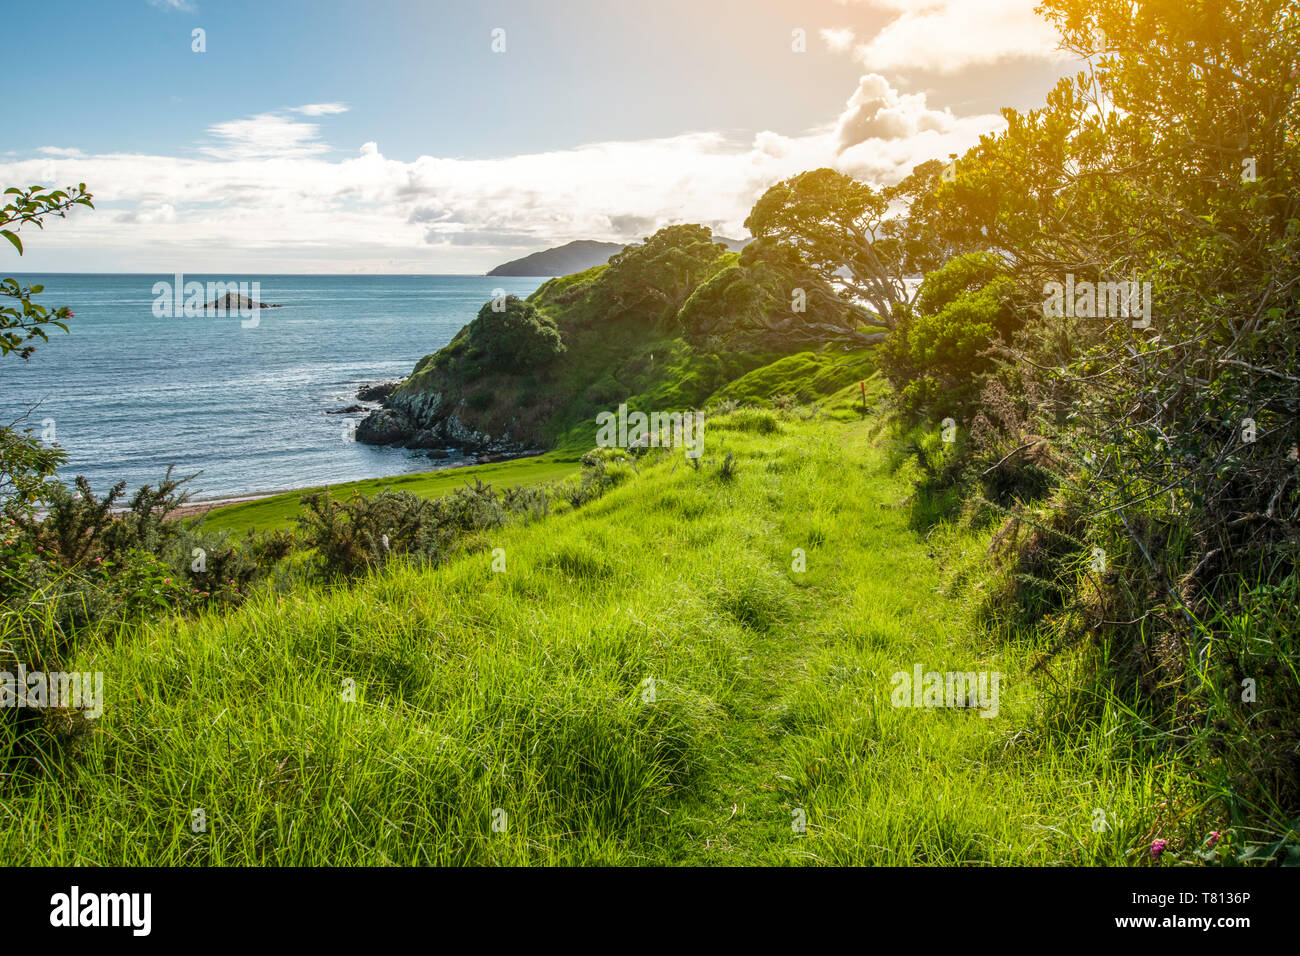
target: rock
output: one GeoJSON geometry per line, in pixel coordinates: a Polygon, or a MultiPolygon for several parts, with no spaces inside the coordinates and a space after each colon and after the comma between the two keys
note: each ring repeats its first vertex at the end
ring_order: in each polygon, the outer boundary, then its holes
{"type": "Polygon", "coordinates": [[[426,457],[433,459],[438,459],[438,460],[451,458],[448,451],[444,449],[436,449],[428,452],[426,457]]]}
{"type": "Polygon", "coordinates": [[[283,306],[256,302],[246,296],[232,292],[227,292],[226,294],[215,299],[204,306],[204,310],[225,311],[270,308],[278,308],[283,306]]]}
{"type": "Polygon", "coordinates": [[[371,412],[356,429],[356,440],[367,444],[392,445],[413,449],[432,449],[451,446],[473,453],[514,455],[523,452],[523,446],[508,434],[490,435],[465,424],[443,400],[440,392],[400,392],[390,395],[383,408],[371,412]]]}
{"type": "Polygon", "coordinates": [[[440,437],[430,430],[425,429],[417,432],[405,442],[404,447],[411,450],[426,450],[441,447],[444,443],[440,437]]]}
{"type": "Polygon", "coordinates": [[[385,445],[398,444],[406,440],[413,430],[410,421],[404,413],[388,409],[380,409],[372,412],[358,424],[355,433],[356,440],[365,444],[385,445]]]}
{"type": "Polygon", "coordinates": [[[387,399],[397,387],[403,384],[399,381],[363,385],[356,393],[356,398],[362,401],[371,402],[381,402],[387,399]]]}
{"type": "Polygon", "coordinates": [[[331,410],[327,410],[326,413],[330,415],[355,413],[368,410],[364,406],[355,404],[343,408],[331,410]]]}

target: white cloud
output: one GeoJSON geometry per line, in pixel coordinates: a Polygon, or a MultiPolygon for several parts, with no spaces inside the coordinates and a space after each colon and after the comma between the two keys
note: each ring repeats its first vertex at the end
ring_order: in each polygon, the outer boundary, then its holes
{"type": "Polygon", "coordinates": [[[1039,0],[857,0],[894,15],[888,24],[867,42],[856,45],[854,55],[870,70],[925,70],[951,74],[973,65],[984,65],[1017,58],[1052,60],[1066,57],[1058,48],[1059,39],[1054,27],[1033,11],[1039,0]]]}
{"type": "Polygon", "coordinates": [[[272,158],[287,159],[314,155],[327,151],[329,146],[317,140],[319,128],[316,124],[301,122],[275,113],[269,112],[242,119],[215,124],[207,130],[220,143],[201,147],[201,151],[210,156],[231,159],[272,158]]]}
{"type": "Polygon", "coordinates": [[[208,130],[220,145],[203,144],[191,158],[136,154],[54,155],[0,162],[0,182],[86,183],[95,195],[96,210],[78,209],[29,245],[23,264],[26,269],[240,271],[479,271],[525,252],[579,238],[627,241],[673,222],[703,222],[722,235],[743,235],[742,223],[754,201],[770,184],[801,171],[827,165],[877,183],[895,182],[924,160],[962,152],[1003,121],[995,115],[961,117],[927,107],[924,96],[900,94],[879,76],[864,76],[839,120],[794,137],[765,131],[744,142],[714,132],[688,133],[659,139],[594,143],[566,149],[483,160],[422,156],[410,162],[387,159],[374,141],[339,159],[329,155],[316,126],[272,112],[214,125],[208,130]]]}
{"type": "Polygon", "coordinates": [[[347,105],[339,102],[328,102],[330,103],[309,104],[292,108],[290,111],[310,116],[318,116],[344,113],[349,109],[347,105]]]}
{"type": "Polygon", "coordinates": [[[836,138],[840,152],[870,139],[889,140],[911,139],[923,132],[947,133],[955,127],[956,119],[948,109],[940,111],[928,108],[925,94],[900,94],[880,74],[867,74],[860,78],[858,87],[848,102],[836,125],[836,138]]]}
{"type": "Polygon", "coordinates": [[[195,12],[196,8],[189,0],[149,0],[150,5],[167,10],[174,10],[188,12],[195,12]]]}
{"type": "Polygon", "coordinates": [[[819,31],[821,37],[831,51],[838,53],[848,52],[852,47],[855,40],[855,35],[853,30],[849,28],[824,28],[819,31]]]}

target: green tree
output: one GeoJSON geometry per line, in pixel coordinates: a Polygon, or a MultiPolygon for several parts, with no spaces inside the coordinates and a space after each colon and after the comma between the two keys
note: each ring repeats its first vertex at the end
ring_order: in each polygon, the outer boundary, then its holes
{"type": "Polygon", "coordinates": [[[943,167],[938,161],[923,163],[895,187],[877,188],[828,168],[801,173],[769,188],[754,206],[744,224],[757,239],[770,238],[793,248],[826,285],[836,290],[849,308],[859,309],[864,322],[893,329],[897,310],[915,297],[908,280],[939,265],[959,248],[953,243],[952,234],[937,228],[939,209],[934,197],[943,167]]]}
{"type": "Polygon", "coordinates": [[[677,314],[678,325],[692,342],[710,351],[776,351],[805,348],[833,341],[863,345],[883,339],[883,333],[866,335],[856,329],[861,315],[836,294],[793,248],[765,238],[750,243],[731,264],[723,267],[698,286],[677,314]]]}
{"type": "Polygon", "coordinates": [[[560,334],[553,320],[541,312],[533,305],[514,296],[507,296],[500,308],[495,300],[484,304],[473,321],[456,338],[464,337],[470,357],[495,370],[517,372],[533,369],[548,364],[565,350],[560,334]]]}
{"type": "Polygon", "coordinates": [[[657,323],[667,323],[672,320],[695,288],[719,266],[719,260],[727,253],[726,246],[713,242],[711,231],[702,225],[682,224],[664,227],[638,245],[630,246],[610,258],[608,267],[598,279],[597,297],[601,307],[615,316],[639,315],[657,323]]]}

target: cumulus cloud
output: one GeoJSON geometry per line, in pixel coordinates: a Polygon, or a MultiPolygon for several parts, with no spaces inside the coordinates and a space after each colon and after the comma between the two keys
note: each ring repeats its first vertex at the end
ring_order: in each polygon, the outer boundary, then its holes
{"type": "Polygon", "coordinates": [[[754,201],[770,184],[804,170],[828,166],[875,183],[896,182],[920,162],[963,151],[1003,121],[997,116],[956,117],[927,107],[923,96],[900,94],[877,76],[866,76],[838,120],[793,137],[766,130],[745,141],[710,131],[654,139],[592,143],[565,149],[486,159],[421,156],[411,161],[388,159],[373,141],[345,153],[332,151],[316,126],[279,111],[216,124],[208,129],[212,139],[186,157],[137,154],[73,155],[68,151],[0,161],[0,182],[86,183],[95,195],[95,211],[78,209],[31,244],[24,265],[36,271],[47,268],[153,271],[479,271],[519,254],[578,238],[628,242],[673,222],[701,222],[728,236],[744,236],[743,222],[754,201]]]}
{"type": "Polygon", "coordinates": [[[858,87],[850,98],[836,125],[836,139],[840,153],[869,139],[894,140],[911,138],[922,132],[946,133],[953,129],[956,119],[948,109],[934,110],[927,107],[925,94],[900,94],[880,74],[867,74],[860,78],[858,87]]]}
{"type": "Polygon", "coordinates": [[[967,67],[1020,58],[1048,60],[1063,58],[1055,28],[1033,11],[1039,0],[855,0],[886,12],[893,17],[877,35],[853,48],[855,57],[869,69],[878,71],[901,70],[926,70],[950,75],[967,67]]]}

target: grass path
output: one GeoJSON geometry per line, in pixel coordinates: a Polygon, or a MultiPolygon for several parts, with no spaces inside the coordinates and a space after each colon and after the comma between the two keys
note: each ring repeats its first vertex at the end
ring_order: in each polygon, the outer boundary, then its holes
{"type": "Polygon", "coordinates": [[[1034,648],[993,642],[971,620],[978,593],[981,536],[940,529],[927,538],[911,529],[911,474],[897,470],[873,421],[800,420],[744,409],[709,421],[705,459],[697,470],[676,452],[642,464],[633,479],[583,508],[485,536],[439,570],[398,566],[344,588],[262,593],[234,612],[125,630],[81,651],[76,667],[106,673],[106,713],[90,732],[0,782],[0,852],[9,860],[53,863],[503,864],[508,863],[1124,863],[1147,836],[1157,805],[1178,806],[1177,772],[1136,749],[1108,707],[1061,711],[1048,683],[1026,676],[1034,648]],[[998,715],[987,719],[969,709],[892,707],[891,674],[925,669],[1003,672],[998,715]],[[1101,834],[1089,826],[1099,806],[1117,825],[1101,834]],[[495,547],[506,555],[505,572],[491,570],[495,547]],[[207,830],[190,825],[202,809],[207,830]]]}

